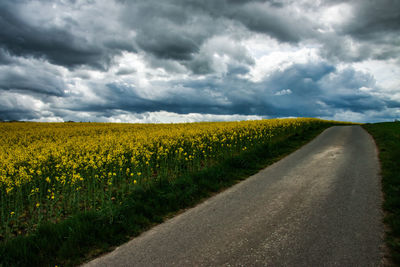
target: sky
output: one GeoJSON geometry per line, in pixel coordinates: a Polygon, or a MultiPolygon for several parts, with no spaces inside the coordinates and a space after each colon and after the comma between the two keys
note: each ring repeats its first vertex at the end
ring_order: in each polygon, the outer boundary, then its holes
{"type": "Polygon", "coordinates": [[[0,121],[14,120],[60,122],[64,121],[173,123],[180,122],[239,120],[291,117],[311,117],[358,122],[392,121],[400,118],[400,0],[394,0],[202,0],[41,0],[0,0],[0,121]]]}

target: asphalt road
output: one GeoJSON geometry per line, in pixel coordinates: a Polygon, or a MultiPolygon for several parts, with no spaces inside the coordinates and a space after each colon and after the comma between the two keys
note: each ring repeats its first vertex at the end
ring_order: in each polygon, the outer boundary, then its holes
{"type": "Polygon", "coordinates": [[[331,127],[307,145],[289,156],[254,175],[246,180],[146,232],[110,253],[88,263],[87,266],[379,266],[382,262],[383,230],[381,205],[382,197],[380,187],[379,166],[375,144],[370,136],[359,126],[331,127]]]}

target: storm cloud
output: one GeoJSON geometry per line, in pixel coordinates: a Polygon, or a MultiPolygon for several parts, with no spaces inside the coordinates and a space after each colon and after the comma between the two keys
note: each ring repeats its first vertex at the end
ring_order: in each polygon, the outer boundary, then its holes
{"type": "Polygon", "coordinates": [[[365,122],[400,118],[400,94],[400,3],[395,0],[318,1],[206,0],[125,1],[121,0],[71,1],[6,0],[0,3],[0,120],[63,121],[67,120],[90,121],[159,122],[269,118],[274,117],[317,117],[365,122]]]}
{"type": "Polygon", "coordinates": [[[101,10],[101,14],[98,14],[99,10],[95,7],[89,18],[85,18],[86,9],[92,7],[81,4],[76,1],[27,1],[3,1],[0,4],[0,35],[1,47],[10,53],[17,56],[27,57],[32,56],[38,58],[45,58],[51,63],[68,67],[72,67],[82,65],[88,65],[92,67],[103,69],[107,68],[113,56],[125,50],[130,51],[134,51],[133,42],[129,43],[129,36],[115,36],[104,26],[108,24],[107,20],[98,25],[100,19],[95,19],[96,24],[90,23],[90,17],[103,14],[106,10],[101,10]],[[103,31],[103,34],[97,35],[98,30],[103,31]]]}

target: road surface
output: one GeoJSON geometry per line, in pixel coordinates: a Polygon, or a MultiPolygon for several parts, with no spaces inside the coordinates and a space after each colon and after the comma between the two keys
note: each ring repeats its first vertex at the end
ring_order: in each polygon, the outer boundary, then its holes
{"type": "Polygon", "coordinates": [[[383,230],[381,205],[382,201],[377,153],[373,139],[359,126],[336,126],[328,129],[307,145],[289,156],[254,175],[242,182],[146,232],[108,254],[89,262],[86,266],[378,266],[382,264],[383,230]]]}

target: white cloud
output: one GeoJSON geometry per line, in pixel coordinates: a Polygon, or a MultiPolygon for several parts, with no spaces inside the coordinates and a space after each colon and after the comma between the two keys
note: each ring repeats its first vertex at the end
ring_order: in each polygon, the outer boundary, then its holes
{"type": "Polygon", "coordinates": [[[382,8],[391,16],[371,12],[378,4],[373,1],[312,1],[308,0],[290,1],[236,1],[227,5],[228,1],[136,1],[41,1],[0,1],[0,34],[3,38],[0,53],[0,119],[18,119],[48,121],[69,120],[139,122],[174,122],[212,120],[231,120],[253,118],[242,114],[262,114],[254,117],[312,114],[316,116],[331,114],[331,118],[355,120],[363,120],[391,118],[399,113],[400,93],[400,60],[398,54],[398,16],[384,0],[382,8]],[[316,100],[311,104],[310,95],[316,100]]]}
{"type": "Polygon", "coordinates": [[[353,12],[352,8],[353,8],[351,4],[343,2],[335,5],[330,5],[315,14],[318,19],[325,27],[328,31],[334,31],[336,26],[337,27],[349,21],[352,17],[353,12]]]}
{"type": "Polygon", "coordinates": [[[377,86],[378,86],[384,91],[391,93],[400,91],[400,65],[394,60],[368,60],[360,62],[351,64],[355,69],[366,72],[372,74],[375,78],[377,82],[377,86]]]}
{"type": "Polygon", "coordinates": [[[243,76],[253,82],[260,82],[276,70],[283,70],[294,64],[303,64],[309,62],[316,62],[322,60],[318,54],[318,45],[311,43],[306,43],[297,45],[281,44],[275,40],[269,37],[260,35],[255,35],[255,36],[244,41],[243,42],[247,49],[254,58],[256,63],[250,67],[250,72],[243,76]]]}
{"type": "Polygon", "coordinates": [[[288,95],[292,94],[292,91],[289,89],[284,89],[282,90],[277,92],[273,95],[279,96],[288,95]]]}
{"type": "MultiPolygon", "coordinates": [[[[122,113],[117,115],[109,117],[103,117],[100,121],[112,122],[121,123],[186,123],[190,122],[211,121],[232,121],[255,120],[259,120],[265,118],[261,116],[249,116],[233,114],[231,115],[226,115],[204,114],[196,113],[180,114],[166,111],[138,113],[127,113],[123,111],[119,111],[122,113]]],[[[98,120],[98,116],[93,116],[93,121],[98,120]]],[[[86,117],[89,118],[90,114],[86,117]]]]}
{"type": "Polygon", "coordinates": [[[367,119],[366,115],[364,114],[351,111],[341,111],[336,113],[331,116],[323,117],[323,119],[334,120],[338,121],[353,122],[365,122],[367,119]]]}

